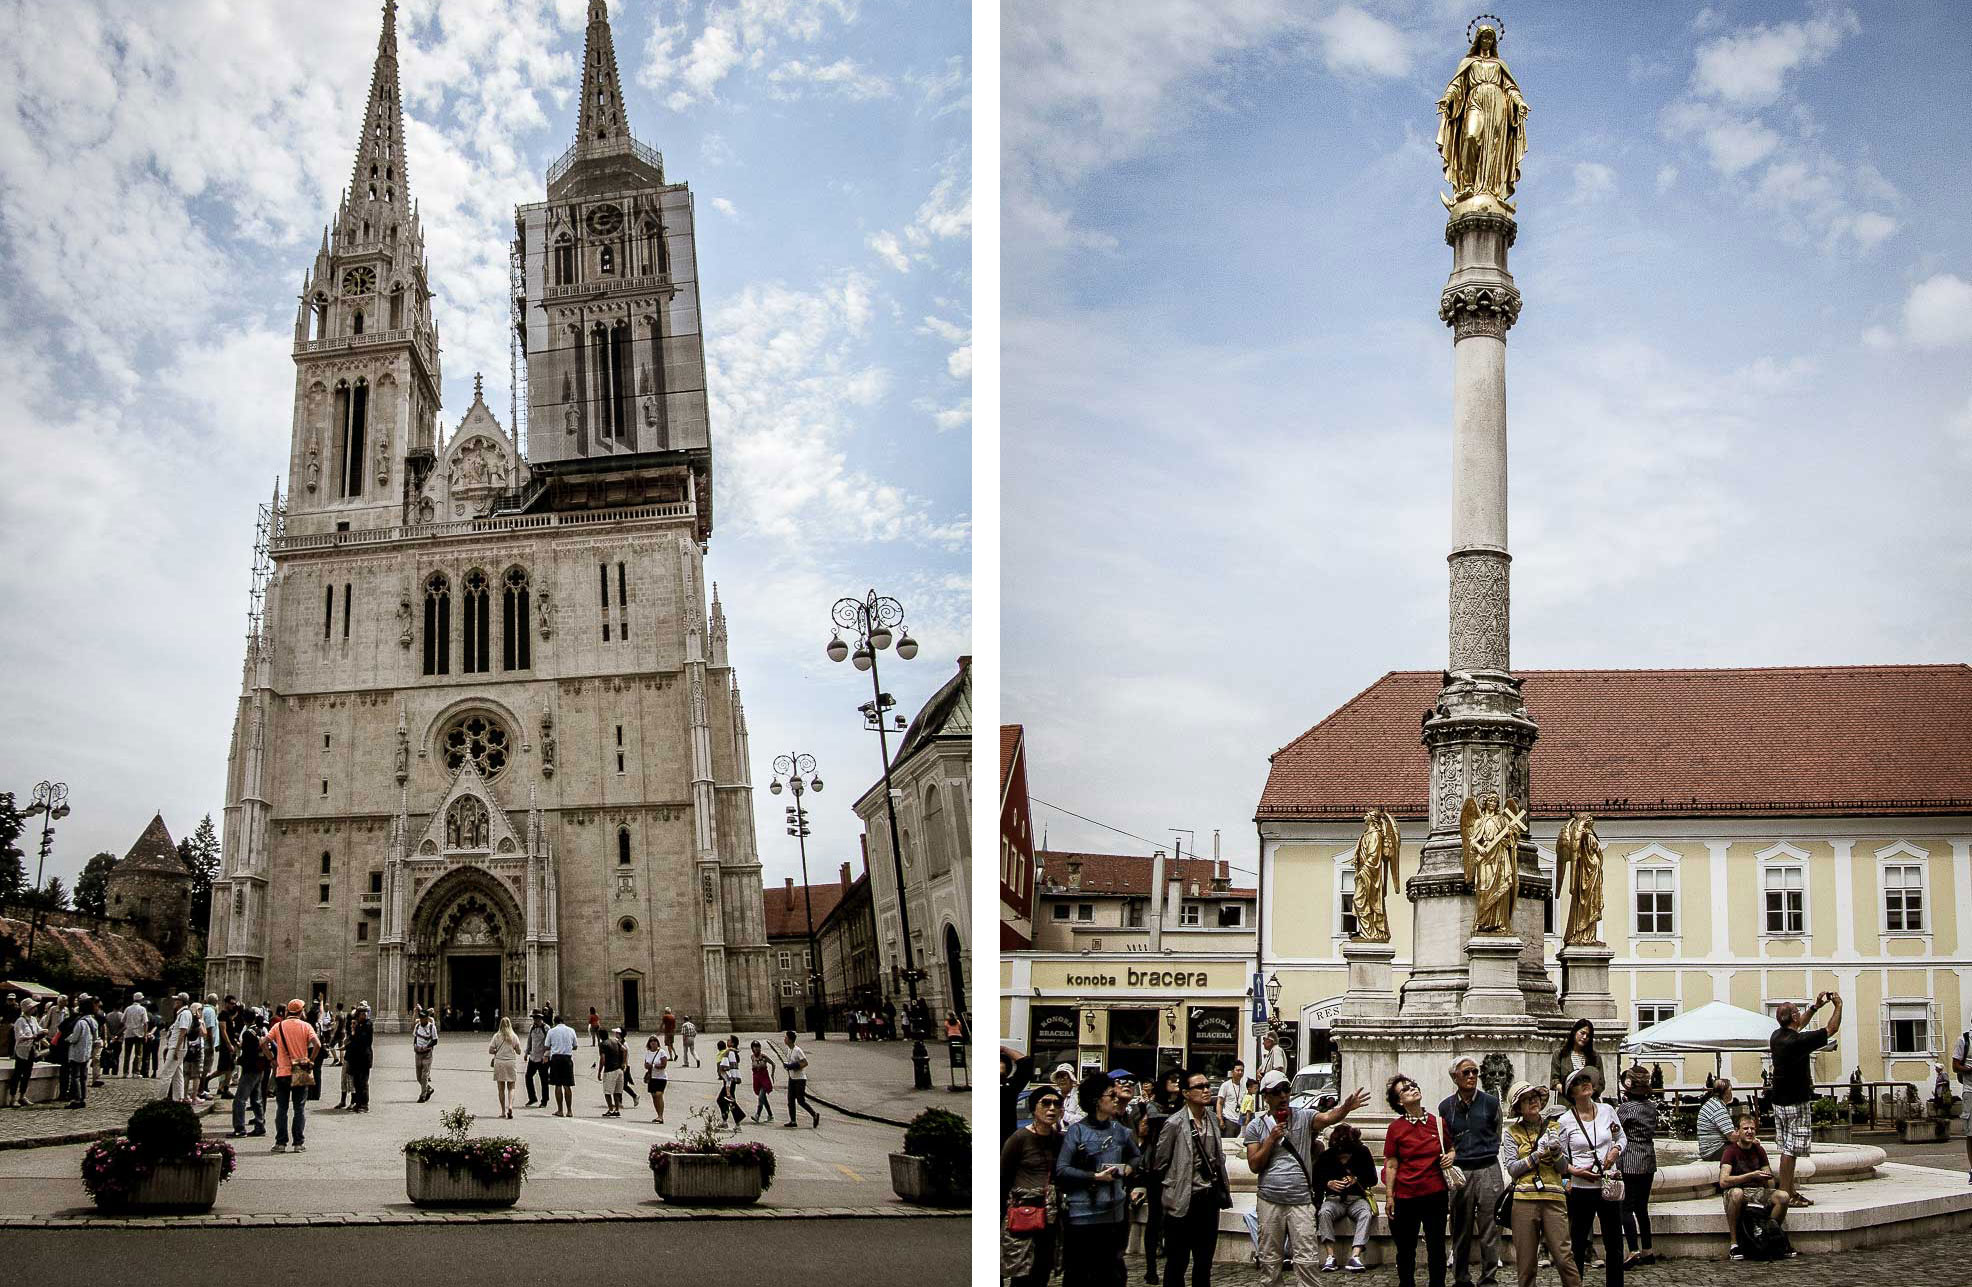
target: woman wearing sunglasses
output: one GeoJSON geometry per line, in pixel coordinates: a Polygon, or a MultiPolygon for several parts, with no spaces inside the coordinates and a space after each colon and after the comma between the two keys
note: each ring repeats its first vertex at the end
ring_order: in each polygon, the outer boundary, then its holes
{"type": "Polygon", "coordinates": [[[1043,1084],[1027,1097],[1032,1121],[1007,1138],[1001,1157],[1002,1275],[1016,1287],[1045,1287],[1053,1269],[1059,1228],[1054,1209],[1054,1179],[1058,1159],[1064,1099],[1060,1091],[1051,1084],[1043,1084]]]}

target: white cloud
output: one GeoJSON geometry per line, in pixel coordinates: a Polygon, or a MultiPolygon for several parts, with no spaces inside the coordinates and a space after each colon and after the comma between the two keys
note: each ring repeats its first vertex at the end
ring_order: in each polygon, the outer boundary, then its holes
{"type": "Polygon", "coordinates": [[[1661,194],[1667,192],[1676,185],[1679,173],[1675,165],[1667,163],[1659,167],[1656,177],[1656,191],[1661,194]]]}
{"type": "Polygon", "coordinates": [[[1865,211],[1854,216],[1847,230],[1864,249],[1874,248],[1899,228],[1898,220],[1876,212],[1865,211]]]}
{"type": "Polygon", "coordinates": [[[1570,200],[1580,203],[1593,202],[1612,195],[1615,191],[1616,181],[1615,171],[1608,165],[1596,162],[1577,162],[1573,168],[1574,187],[1570,200]]]}
{"type": "Polygon", "coordinates": [[[1966,460],[1972,461],[1972,397],[1968,397],[1964,406],[1947,423],[1947,434],[1958,443],[1961,453],[1966,460]]]}
{"type": "Polygon", "coordinates": [[[781,97],[798,98],[801,86],[810,85],[855,101],[888,97],[894,92],[888,80],[865,69],[848,57],[826,64],[795,59],[784,62],[769,73],[769,81],[781,97]]]}
{"type": "Polygon", "coordinates": [[[1397,27],[1358,8],[1344,5],[1320,20],[1318,28],[1324,37],[1323,59],[1329,70],[1339,73],[1360,73],[1383,77],[1398,77],[1409,73],[1411,61],[1407,38],[1397,27]]]}
{"type": "Polygon", "coordinates": [[[1896,346],[1897,338],[1894,332],[1883,326],[1874,324],[1865,328],[1861,335],[1862,343],[1868,348],[1879,351],[1890,350],[1896,346]]]}
{"type": "Polygon", "coordinates": [[[904,250],[897,235],[889,231],[881,231],[869,236],[867,243],[885,262],[898,272],[908,272],[911,265],[910,257],[904,250]]]}
{"type": "Polygon", "coordinates": [[[724,197],[713,197],[710,202],[714,209],[729,218],[736,219],[740,217],[737,209],[733,202],[724,197]]]}
{"type": "Polygon", "coordinates": [[[1940,273],[1914,286],[1905,301],[1903,319],[1905,339],[1919,348],[1942,348],[1972,343],[1972,283],[1953,274],[1940,273]]]}
{"type": "Polygon", "coordinates": [[[971,80],[966,58],[954,55],[936,72],[927,74],[908,72],[904,77],[904,82],[919,93],[921,109],[928,112],[934,119],[951,113],[969,111],[971,80]]]}
{"type": "Polygon", "coordinates": [[[1701,94],[1751,106],[1765,105],[1780,96],[1786,76],[1796,69],[1819,65],[1848,37],[1862,30],[1854,11],[1825,8],[1806,21],[1754,27],[1708,41],[1697,50],[1692,86],[1701,94]]]}
{"type": "Polygon", "coordinates": [[[1664,133],[1677,142],[1695,134],[1715,170],[1726,175],[1735,175],[1769,157],[1781,143],[1780,135],[1757,120],[1722,110],[1713,105],[1684,100],[1666,108],[1663,119],[1664,133]]]}

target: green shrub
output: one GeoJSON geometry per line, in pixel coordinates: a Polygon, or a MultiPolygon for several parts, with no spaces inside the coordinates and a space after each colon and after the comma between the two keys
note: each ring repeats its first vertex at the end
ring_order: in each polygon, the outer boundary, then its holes
{"type": "Polygon", "coordinates": [[[903,1152],[926,1158],[934,1185],[957,1197],[970,1195],[971,1130],[966,1119],[945,1109],[929,1108],[919,1114],[906,1129],[903,1152]]]}
{"type": "Polygon", "coordinates": [[[465,1171],[485,1182],[495,1182],[511,1178],[524,1179],[531,1163],[527,1141],[518,1137],[469,1137],[467,1133],[475,1119],[462,1105],[441,1113],[440,1119],[447,1132],[444,1136],[427,1136],[408,1141],[401,1147],[404,1155],[432,1166],[465,1171]]]}

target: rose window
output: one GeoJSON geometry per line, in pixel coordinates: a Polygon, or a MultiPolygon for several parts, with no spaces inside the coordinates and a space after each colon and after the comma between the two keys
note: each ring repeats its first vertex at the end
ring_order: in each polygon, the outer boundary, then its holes
{"type": "Polygon", "coordinates": [[[456,774],[468,759],[474,763],[480,775],[490,781],[505,768],[510,754],[510,736],[505,726],[493,717],[482,712],[471,712],[455,720],[441,736],[440,744],[448,771],[456,774]]]}

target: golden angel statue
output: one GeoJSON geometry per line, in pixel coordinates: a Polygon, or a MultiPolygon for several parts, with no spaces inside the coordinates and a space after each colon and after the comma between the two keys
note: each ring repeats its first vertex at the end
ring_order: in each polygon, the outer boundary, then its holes
{"type": "Polygon", "coordinates": [[[1598,928],[1603,915],[1603,852],[1592,815],[1576,810],[1563,825],[1557,839],[1555,880],[1557,895],[1565,880],[1572,896],[1564,934],[1564,943],[1568,945],[1599,945],[1598,928]]]}
{"type": "Polygon", "coordinates": [[[1386,890],[1396,887],[1399,850],[1399,834],[1395,821],[1387,811],[1373,808],[1363,815],[1364,826],[1354,852],[1354,879],[1353,910],[1356,922],[1355,940],[1384,943],[1391,939],[1385,904],[1386,890]]]}
{"type": "Polygon", "coordinates": [[[1498,795],[1490,792],[1481,799],[1467,797],[1461,813],[1462,858],[1465,877],[1473,885],[1477,899],[1476,932],[1482,934],[1511,934],[1517,894],[1519,841],[1526,833],[1526,817],[1509,797],[1503,810],[1498,795]]]}
{"type": "Polygon", "coordinates": [[[1494,203],[1510,215],[1515,209],[1511,203],[1526,149],[1525,122],[1530,110],[1509,70],[1498,56],[1498,32],[1492,25],[1481,25],[1437,106],[1441,118],[1436,138],[1446,180],[1453,188],[1453,197],[1440,197],[1449,209],[1473,200],[1480,209],[1494,203]]]}

